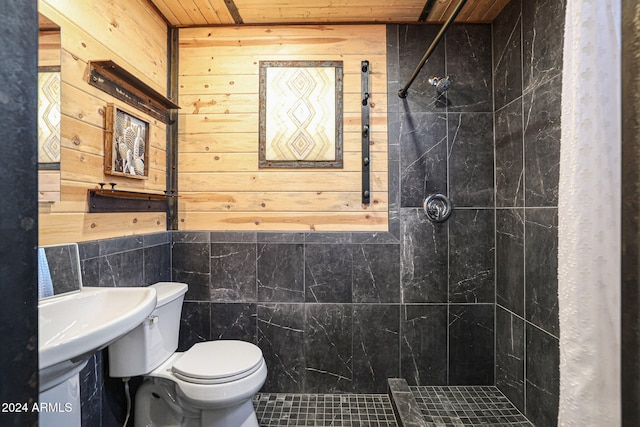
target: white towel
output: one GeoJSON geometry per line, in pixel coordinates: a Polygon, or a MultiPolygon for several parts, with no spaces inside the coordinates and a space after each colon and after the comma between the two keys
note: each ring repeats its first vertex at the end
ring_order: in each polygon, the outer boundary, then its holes
{"type": "Polygon", "coordinates": [[[38,248],[38,298],[41,299],[46,297],[53,296],[53,284],[44,248],[38,248]]]}

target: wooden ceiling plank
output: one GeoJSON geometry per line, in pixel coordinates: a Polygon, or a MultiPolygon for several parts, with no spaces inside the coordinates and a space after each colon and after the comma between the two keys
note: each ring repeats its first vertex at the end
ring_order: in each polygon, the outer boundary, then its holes
{"type": "Polygon", "coordinates": [[[447,9],[452,0],[437,0],[428,19],[428,22],[440,22],[444,21],[444,17],[447,9]]]}
{"type": "Polygon", "coordinates": [[[221,24],[234,24],[235,22],[228,9],[226,5],[224,0],[209,0],[211,7],[217,16],[217,17],[221,24]]]}
{"type": "Polygon", "coordinates": [[[155,6],[156,10],[168,21],[170,25],[174,26],[179,24],[179,20],[174,13],[172,9],[165,4],[162,0],[149,0],[152,5],[155,6]]]}
{"type": "Polygon", "coordinates": [[[194,23],[189,16],[182,6],[180,0],[152,0],[156,6],[173,25],[178,26],[184,26],[193,25],[194,23]]]}
{"type": "Polygon", "coordinates": [[[225,6],[231,17],[231,18],[235,24],[243,24],[244,20],[234,0],[224,0],[225,6]]]}
{"type": "MultiPolygon", "coordinates": [[[[450,0],[446,9],[442,17],[442,22],[446,21],[451,15],[456,8],[460,0],[450,0]]],[[[465,7],[467,6],[466,4],[465,7]]]]}
{"type": "Polygon", "coordinates": [[[368,22],[385,22],[406,20],[407,21],[415,21],[420,12],[420,8],[416,9],[399,9],[397,13],[393,14],[387,9],[383,9],[368,6],[360,8],[345,8],[337,7],[315,8],[303,7],[305,8],[275,8],[269,11],[265,11],[264,8],[256,9],[242,9],[242,15],[245,23],[263,23],[276,22],[280,23],[287,22],[292,23],[315,22],[354,22],[366,20],[368,22]]]}
{"type": "Polygon", "coordinates": [[[436,0],[427,0],[421,13],[418,19],[419,22],[425,22],[427,19],[433,8],[435,1],[436,0]]]}
{"type": "Polygon", "coordinates": [[[492,22],[500,13],[509,2],[511,0],[494,0],[493,4],[489,7],[486,10],[482,17],[478,18],[484,22],[492,22]]]}
{"type": "MultiPolygon", "coordinates": [[[[275,0],[271,1],[263,0],[150,0],[173,26],[190,27],[201,25],[240,24],[322,24],[354,22],[415,22],[422,12],[430,10],[425,22],[440,23],[444,22],[457,6],[459,0],[343,0],[338,2],[334,0],[275,0]],[[229,5],[236,6],[231,11],[229,5]]],[[[510,0],[469,0],[458,16],[455,22],[491,22],[510,0]]]]}
{"type": "Polygon", "coordinates": [[[211,4],[209,0],[194,0],[194,3],[197,8],[202,16],[202,18],[206,24],[211,25],[217,25],[222,24],[215,9],[211,4]]]}
{"type": "Polygon", "coordinates": [[[267,3],[263,0],[235,0],[236,5],[240,8],[267,8],[278,7],[283,8],[292,7],[296,8],[307,7],[312,8],[331,7],[356,8],[365,6],[395,8],[395,7],[422,8],[426,0],[413,0],[409,1],[397,0],[344,0],[338,3],[334,0],[314,0],[312,4],[308,1],[284,0],[274,0],[267,3]]]}
{"type": "Polygon", "coordinates": [[[483,17],[486,13],[487,9],[491,7],[495,2],[495,0],[475,0],[474,5],[475,5],[474,9],[470,15],[466,16],[467,22],[481,22],[483,17]]]}
{"type": "MultiPolygon", "coordinates": [[[[486,14],[486,9],[492,6],[496,0],[469,0],[462,9],[456,18],[455,23],[475,23],[488,22],[483,16],[486,14]]],[[[446,7],[438,11],[438,15],[434,14],[428,18],[428,22],[445,22],[453,12],[461,0],[448,0],[446,7]]],[[[506,0],[507,3],[510,0],[506,0]]]]}
{"type": "Polygon", "coordinates": [[[194,24],[198,25],[199,24],[201,25],[206,23],[206,20],[203,14],[195,0],[180,0],[181,5],[194,24]]]}
{"type": "MultiPolygon", "coordinates": [[[[460,12],[458,16],[454,22],[469,22],[471,17],[478,9],[482,7],[479,0],[469,0],[460,12]]],[[[461,0],[456,0],[457,2],[461,0]]],[[[490,0],[488,1],[494,1],[490,0]]]]}

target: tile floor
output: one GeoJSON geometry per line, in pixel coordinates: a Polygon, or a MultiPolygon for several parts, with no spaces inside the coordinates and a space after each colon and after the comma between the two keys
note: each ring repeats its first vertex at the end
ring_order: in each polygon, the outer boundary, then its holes
{"type": "Polygon", "coordinates": [[[424,386],[410,386],[409,389],[412,393],[428,426],[441,427],[483,426],[520,427],[534,427],[520,411],[494,386],[448,386],[444,387],[424,386]]]}
{"type": "Polygon", "coordinates": [[[258,419],[261,427],[287,426],[292,427],[314,426],[349,427],[398,427],[395,418],[389,396],[384,394],[289,394],[261,393],[254,396],[253,401],[258,419]]]}
{"type": "MultiPolygon", "coordinates": [[[[309,394],[261,393],[254,396],[253,401],[258,419],[261,427],[404,427],[396,421],[390,396],[383,394],[309,394]]],[[[409,386],[408,390],[420,412],[413,420],[405,418],[409,426],[447,427],[487,426],[498,427],[534,427],[495,386],[409,386]]]]}

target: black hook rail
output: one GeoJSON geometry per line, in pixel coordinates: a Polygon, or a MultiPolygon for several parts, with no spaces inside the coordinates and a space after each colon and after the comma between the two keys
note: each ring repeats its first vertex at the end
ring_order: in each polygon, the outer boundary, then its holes
{"type": "Polygon", "coordinates": [[[369,82],[370,78],[370,66],[369,61],[361,61],[361,66],[362,76],[361,80],[362,100],[362,204],[370,204],[370,104],[369,100],[370,96],[369,82]]]}
{"type": "Polygon", "coordinates": [[[460,1],[447,20],[443,25],[431,44],[425,53],[420,62],[414,71],[409,80],[403,88],[399,90],[398,95],[401,98],[406,98],[411,85],[417,77],[424,65],[435,49],[446,32],[468,0],[460,0],[460,1]]]}

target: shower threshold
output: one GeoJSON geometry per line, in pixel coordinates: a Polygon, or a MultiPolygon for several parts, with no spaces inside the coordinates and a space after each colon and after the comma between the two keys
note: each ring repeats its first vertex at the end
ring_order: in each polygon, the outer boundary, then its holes
{"type": "Polygon", "coordinates": [[[408,386],[406,380],[402,379],[390,378],[388,382],[390,397],[399,427],[451,427],[484,426],[535,427],[495,386],[408,386]]]}

